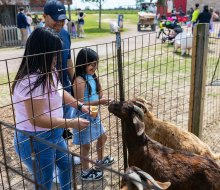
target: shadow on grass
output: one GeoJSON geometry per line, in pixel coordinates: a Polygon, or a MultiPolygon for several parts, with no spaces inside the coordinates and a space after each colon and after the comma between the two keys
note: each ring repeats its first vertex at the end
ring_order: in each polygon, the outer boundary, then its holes
{"type": "Polygon", "coordinates": [[[176,51],[178,52],[172,52],[176,55],[187,58],[191,58],[191,55],[189,53],[185,53],[183,56],[181,55],[181,51],[176,51]]]}

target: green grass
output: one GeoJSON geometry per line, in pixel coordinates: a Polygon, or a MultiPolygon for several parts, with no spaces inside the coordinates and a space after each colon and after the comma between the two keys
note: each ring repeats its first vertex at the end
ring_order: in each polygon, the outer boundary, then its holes
{"type": "MultiPolygon", "coordinates": [[[[0,85],[6,83],[8,83],[8,76],[6,75],[0,75],[0,85]]],[[[16,73],[17,72],[11,72],[13,73],[9,73],[9,80],[12,81],[14,80],[16,73]]]]}
{"type": "MultiPolygon", "coordinates": [[[[117,23],[118,15],[116,14],[102,14],[101,17],[102,22],[101,23],[101,29],[99,29],[99,15],[97,14],[86,14],[85,21],[84,29],[85,31],[87,41],[88,40],[96,38],[100,38],[110,36],[113,34],[110,32],[110,28],[109,25],[111,21],[116,21],[117,23]]],[[[127,27],[129,25],[136,24],[137,22],[138,17],[137,14],[128,14],[124,15],[124,26],[123,31],[127,31],[128,30],[127,27]]],[[[71,15],[71,19],[76,21],[77,19],[77,15],[73,14],[71,15]]],[[[71,41],[80,41],[85,40],[85,39],[74,39],[71,41]]]]}
{"type": "MultiPolygon", "coordinates": [[[[119,10],[115,9],[113,10],[102,10],[102,14],[135,14],[139,11],[137,10],[119,10]]],[[[99,12],[99,10],[85,10],[84,12],[87,14],[98,14],[99,12]]]]}
{"type": "Polygon", "coordinates": [[[207,96],[210,97],[211,97],[215,98],[220,96],[220,93],[208,93],[207,96]]]}

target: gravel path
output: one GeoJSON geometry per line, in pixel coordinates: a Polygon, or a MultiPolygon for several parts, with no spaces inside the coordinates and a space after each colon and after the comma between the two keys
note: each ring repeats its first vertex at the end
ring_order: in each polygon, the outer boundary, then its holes
{"type": "MultiPolygon", "coordinates": [[[[128,30],[121,33],[121,39],[125,39],[123,40],[126,41],[123,46],[126,51],[129,45],[129,50],[132,50],[141,46],[144,40],[144,44],[148,44],[150,38],[150,43],[155,43],[156,38],[155,37],[155,32],[153,35],[150,30],[146,32],[139,32],[137,31],[137,27],[138,26],[129,24],[130,25],[124,24],[126,25],[128,30]],[[142,34],[147,34],[145,35],[149,37],[144,38],[143,39],[142,34]],[[134,36],[138,36],[139,37],[134,37],[134,36]]],[[[22,60],[17,58],[24,56],[23,55],[24,53],[24,49],[21,49],[17,47],[13,47],[15,48],[4,48],[0,49],[0,75],[6,75],[7,73],[6,65],[8,65],[8,67],[9,73],[17,71],[21,61],[22,60]]],[[[112,42],[116,40],[116,38],[115,34],[112,34],[112,35],[105,38],[100,38],[92,39],[88,40],[85,38],[80,41],[76,42],[72,41],[71,49],[75,49],[76,47],[75,53],[77,53],[79,48],[87,46],[94,46],[94,47],[98,44],[105,44],[106,47],[108,43],[111,47],[109,48],[108,49],[108,55],[111,55],[113,50],[112,47],[112,42]]],[[[98,47],[98,52],[100,56],[105,56],[106,54],[106,48],[102,48],[104,47],[100,45],[98,47]]]]}

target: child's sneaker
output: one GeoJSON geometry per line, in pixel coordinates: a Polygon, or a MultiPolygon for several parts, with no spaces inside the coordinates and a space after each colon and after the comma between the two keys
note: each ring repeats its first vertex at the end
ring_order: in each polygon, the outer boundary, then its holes
{"type": "Polygon", "coordinates": [[[90,169],[86,171],[82,171],[81,175],[81,179],[85,181],[99,180],[103,178],[103,172],[101,170],[90,168],[92,169],[90,169]]]}
{"type": "MultiPolygon", "coordinates": [[[[104,157],[102,160],[98,160],[95,162],[104,166],[109,166],[113,164],[114,162],[114,158],[109,156],[104,157]]],[[[96,167],[97,168],[99,168],[98,164],[96,167]]]]}

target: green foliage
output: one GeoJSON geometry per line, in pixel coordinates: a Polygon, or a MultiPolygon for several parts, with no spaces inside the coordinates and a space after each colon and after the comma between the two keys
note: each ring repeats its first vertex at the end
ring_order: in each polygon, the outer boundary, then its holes
{"type": "Polygon", "coordinates": [[[81,0],[84,2],[90,2],[95,3],[99,8],[101,4],[102,6],[102,3],[106,0],[81,0]]]}

